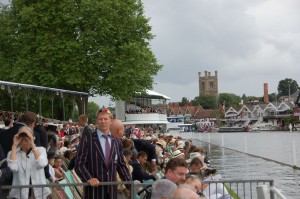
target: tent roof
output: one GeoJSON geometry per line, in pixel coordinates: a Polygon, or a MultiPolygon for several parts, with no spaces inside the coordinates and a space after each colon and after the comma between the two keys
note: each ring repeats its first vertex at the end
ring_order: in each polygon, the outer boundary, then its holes
{"type": "Polygon", "coordinates": [[[80,92],[68,90],[59,89],[47,87],[38,86],[27,84],[16,83],[14,82],[0,81],[0,85],[10,86],[17,87],[33,89],[42,90],[46,90],[55,92],[59,92],[72,94],[76,95],[89,96],[89,93],[84,92],[80,92]]]}

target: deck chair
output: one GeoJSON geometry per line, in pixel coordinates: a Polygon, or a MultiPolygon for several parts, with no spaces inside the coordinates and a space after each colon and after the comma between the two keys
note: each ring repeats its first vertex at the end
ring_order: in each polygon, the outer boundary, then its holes
{"type": "MultiPolygon", "coordinates": [[[[50,194],[49,199],[70,199],[67,194],[66,194],[64,189],[61,187],[49,187],[51,191],[51,196],[50,194]]],[[[47,184],[51,184],[52,183],[48,180],[47,179],[47,184]]]]}
{"type": "MultiPolygon", "coordinates": [[[[68,172],[65,172],[65,177],[66,177],[65,179],[69,185],[70,184],[75,183],[74,179],[73,178],[72,173],[70,171],[66,171],[68,172]]],[[[73,186],[71,186],[69,187],[73,195],[73,198],[76,199],[80,199],[81,197],[78,191],[77,187],[73,186]]]]}
{"type": "MultiPolygon", "coordinates": [[[[73,179],[75,183],[82,183],[81,179],[79,177],[74,170],[69,171],[71,172],[73,179]]],[[[84,190],[83,186],[77,186],[76,188],[80,196],[83,196],[84,190]]]]}

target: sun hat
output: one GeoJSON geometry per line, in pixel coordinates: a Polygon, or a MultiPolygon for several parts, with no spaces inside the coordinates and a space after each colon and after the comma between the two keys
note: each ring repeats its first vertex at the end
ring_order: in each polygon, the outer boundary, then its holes
{"type": "Polygon", "coordinates": [[[172,155],[172,159],[175,158],[176,158],[184,154],[185,153],[183,153],[179,150],[175,150],[172,155]]]}
{"type": "Polygon", "coordinates": [[[166,142],[162,140],[159,140],[155,143],[158,145],[159,145],[164,148],[166,147],[166,142]]]}
{"type": "Polygon", "coordinates": [[[179,145],[183,145],[184,147],[184,141],[181,140],[177,142],[178,147],[179,145]]]}
{"type": "Polygon", "coordinates": [[[145,137],[144,136],[144,140],[150,141],[152,138],[149,136],[145,137]]]}
{"type": "Polygon", "coordinates": [[[201,154],[198,152],[194,152],[190,153],[190,158],[185,161],[188,163],[190,163],[194,158],[199,157],[197,158],[201,157],[201,154]]]}

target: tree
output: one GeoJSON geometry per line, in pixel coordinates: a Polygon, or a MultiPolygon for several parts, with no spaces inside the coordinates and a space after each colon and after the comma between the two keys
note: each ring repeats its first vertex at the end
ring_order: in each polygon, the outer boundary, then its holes
{"type": "Polygon", "coordinates": [[[220,93],[219,95],[219,99],[218,103],[221,104],[223,104],[225,101],[225,105],[226,107],[235,106],[239,105],[239,104],[241,100],[242,99],[238,96],[234,94],[228,93],[220,93]]]}
{"type": "Polygon", "coordinates": [[[276,93],[272,93],[268,95],[269,97],[269,101],[271,102],[275,102],[277,100],[276,96],[277,98],[276,93]]]}
{"type": "Polygon", "coordinates": [[[217,101],[215,96],[214,95],[206,94],[202,94],[202,95],[195,97],[191,102],[192,105],[195,106],[201,105],[203,109],[216,109],[217,107],[217,101]]]}
{"type": "Polygon", "coordinates": [[[278,90],[278,94],[279,98],[281,96],[289,96],[289,95],[294,93],[295,92],[296,92],[299,87],[297,82],[294,80],[289,78],[285,78],[285,79],[280,81],[278,85],[277,92],[278,90]]]}
{"type": "MultiPolygon", "coordinates": [[[[1,68],[0,79],[7,81],[12,81],[50,87],[87,92],[92,94],[109,95],[116,99],[130,99],[138,92],[142,93],[152,88],[153,78],[162,67],[157,61],[149,46],[149,41],[153,38],[149,21],[144,15],[143,6],[141,0],[118,0],[114,1],[94,0],[71,1],[63,0],[59,1],[47,0],[40,1],[32,0],[27,1],[19,0],[12,0],[11,5],[0,7],[0,64],[1,68]]],[[[77,96],[76,101],[81,115],[81,99],[77,96]]]]}
{"type": "Polygon", "coordinates": [[[88,102],[88,114],[87,112],[89,123],[93,123],[94,125],[96,122],[96,116],[97,112],[99,109],[99,105],[94,102],[88,102]]]}
{"type": "Polygon", "coordinates": [[[188,102],[189,104],[189,100],[185,97],[183,97],[181,101],[180,103],[179,101],[179,106],[182,107],[186,105],[188,102]]]}

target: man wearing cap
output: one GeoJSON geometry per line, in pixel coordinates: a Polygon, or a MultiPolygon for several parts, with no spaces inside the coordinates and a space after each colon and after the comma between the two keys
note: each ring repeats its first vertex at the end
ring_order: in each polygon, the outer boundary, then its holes
{"type": "Polygon", "coordinates": [[[97,121],[98,129],[90,135],[88,134],[82,138],[77,155],[75,166],[75,170],[78,175],[83,182],[87,182],[92,186],[85,187],[84,197],[82,198],[89,199],[95,198],[100,199],[116,199],[117,193],[117,186],[107,186],[101,187],[101,182],[116,182],[116,171],[123,181],[132,181],[130,174],[123,157],[122,152],[122,146],[120,140],[111,135],[110,128],[112,117],[111,112],[107,109],[100,109],[97,114],[97,121]]]}

